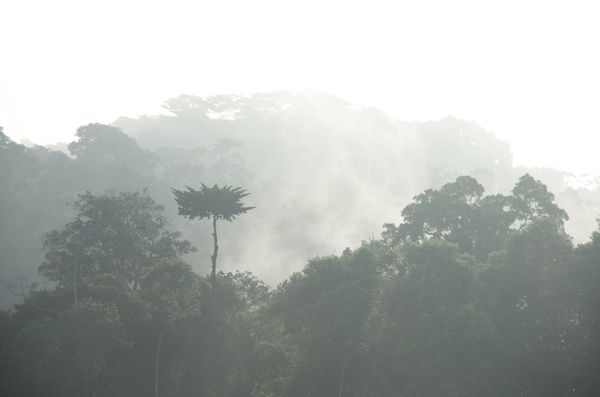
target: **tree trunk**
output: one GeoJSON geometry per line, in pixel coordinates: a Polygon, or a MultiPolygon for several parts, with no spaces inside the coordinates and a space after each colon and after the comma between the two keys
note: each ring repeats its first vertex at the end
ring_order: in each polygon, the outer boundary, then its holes
{"type": "Polygon", "coordinates": [[[216,223],[217,225],[217,217],[213,215],[213,240],[214,242],[213,253],[211,257],[212,267],[211,280],[213,293],[215,291],[216,283],[216,269],[218,250],[218,245],[217,228],[216,223]]]}
{"type": "Polygon", "coordinates": [[[85,378],[85,374],[82,369],[83,367],[82,363],[81,354],[79,350],[81,346],[81,335],[80,328],[79,312],[80,308],[78,304],[79,300],[77,287],[78,281],[78,273],[77,275],[78,265],[76,264],[74,265],[73,280],[73,291],[74,303],[75,313],[74,311],[75,319],[75,344],[76,360],[78,364],[75,375],[76,378],[80,376],[84,379],[85,383],[85,395],[88,396],[89,394],[89,389],[87,380],[85,378]],[[84,375],[78,375],[78,373],[82,373],[84,375]]]}
{"type": "Polygon", "coordinates": [[[73,283],[73,288],[74,302],[76,306],[78,303],[78,293],[77,289],[78,279],[77,269],[78,265],[76,264],[74,264],[73,283]]]}
{"type": "Polygon", "coordinates": [[[344,382],[346,369],[346,359],[344,359],[342,363],[339,385],[338,397],[342,397],[343,395],[344,382]]]}
{"type": "Polygon", "coordinates": [[[98,393],[99,386],[100,382],[100,378],[102,373],[103,372],[94,366],[94,389],[92,395],[92,397],[97,397],[98,393]]]}
{"type": "Polygon", "coordinates": [[[158,392],[159,384],[159,378],[160,356],[160,352],[163,338],[165,331],[163,327],[159,336],[157,343],[156,351],[155,364],[155,390],[154,397],[158,397],[159,391],[158,392]]]}

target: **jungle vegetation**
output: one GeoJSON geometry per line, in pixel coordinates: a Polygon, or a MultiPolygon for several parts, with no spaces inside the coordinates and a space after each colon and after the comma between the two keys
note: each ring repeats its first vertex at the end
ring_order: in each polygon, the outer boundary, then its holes
{"type": "Polygon", "coordinates": [[[17,144],[0,131],[0,264],[4,310],[0,312],[0,395],[37,397],[324,396],[600,396],[600,229],[594,191],[569,186],[563,172],[513,167],[508,147],[474,123],[453,119],[411,125],[394,122],[371,109],[356,109],[334,98],[281,93],[251,97],[176,98],[166,103],[170,114],[82,126],[66,151],[17,144]]]}

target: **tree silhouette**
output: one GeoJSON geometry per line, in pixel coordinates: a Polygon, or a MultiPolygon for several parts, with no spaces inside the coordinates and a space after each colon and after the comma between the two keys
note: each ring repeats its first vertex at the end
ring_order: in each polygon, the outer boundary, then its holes
{"type": "Polygon", "coordinates": [[[186,190],[180,190],[172,189],[178,206],[179,214],[189,219],[212,219],[213,231],[213,253],[211,257],[212,266],[211,279],[213,290],[216,283],[216,268],[218,249],[217,224],[217,220],[221,219],[231,221],[240,215],[254,208],[255,207],[247,207],[240,201],[250,194],[243,189],[226,185],[221,188],[216,184],[211,187],[201,184],[200,190],[196,190],[186,185],[186,190]]]}

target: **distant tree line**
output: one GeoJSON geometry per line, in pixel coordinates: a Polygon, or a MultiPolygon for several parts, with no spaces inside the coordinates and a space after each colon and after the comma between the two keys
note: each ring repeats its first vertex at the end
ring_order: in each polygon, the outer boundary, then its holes
{"type": "MultiPolygon", "coordinates": [[[[553,194],[540,181],[523,174],[509,195],[487,195],[477,180],[467,175],[418,195],[402,211],[403,223],[385,225],[381,239],[370,240],[337,256],[317,257],[272,290],[250,273],[215,272],[214,276],[196,274],[182,256],[195,248],[177,232],[169,230],[163,211],[147,191],[116,193],[83,193],[73,202],[74,218],[45,236],[40,274],[54,283],[51,288],[31,288],[23,302],[0,314],[0,395],[36,397],[105,396],[208,396],[212,397],[401,396],[600,396],[600,231],[594,232],[588,242],[575,246],[563,228],[568,215],[555,203],[553,194]]],[[[212,188],[198,190],[176,191],[181,213],[192,218],[209,218],[216,223],[215,209],[203,213],[202,193],[212,188]]],[[[245,192],[231,188],[240,212],[245,192]]]]}

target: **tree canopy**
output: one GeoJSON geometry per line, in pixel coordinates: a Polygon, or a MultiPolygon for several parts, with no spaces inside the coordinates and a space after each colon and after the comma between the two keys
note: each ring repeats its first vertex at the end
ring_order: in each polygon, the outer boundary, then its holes
{"type": "Polygon", "coordinates": [[[79,128],[74,142],[49,148],[15,143],[0,130],[0,276],[3,284],[0,317],[0,395],[36,397],[143,397],[405,396],[600,396],[600,293],[600,232],[594,221],[600,211],[598,192],[568,185],[562,172],[512,166],[509,147],[475,124],[452,118],[422,123],[397,123],[376,110],[356,107],[332,97],[308,94],[278,93],[244,97],[182,97],[168,103],[169,114],[121,120],[113,125],[91,124],[79,128]],[[217,220],[238,221],[219,230],[228,247],[217,269],[217,220]],[[213,246],[212,270],[207,273],[203,257],[213,246]],[[212,221],[213,239],[208,234],[209,222],[188,222],[183,219],[212,221]],[[256,210],[244,203],[250,190],[256,210]],[[387,219],[398,223],[387,223],[379,239],[380,224],[387,219]],[[192,254],[191,235],[200,254],[192,254]],[[202,185],[201,181],[219,181],[220,185],[202,185]],[[222,269],[244,269],[234,274],[222,269]]]}
{"type": "MultiPolygon", "coordinates": [[[[312,258],[303,269],[272,289],[250,273],[198,275],[181,256],[192,247],[175,232],[167,231],[161,208],[146,192],[109,194],[83,193],[75,203],[76,218],[46,237],[46,258],[39,271],[56,284],[44,289],[31,289],[23,303],[0,315],[0,394],[15,396],[243,396],[314,396],[333,395],[351,397],[412,395],[427,396],[596,396],[600,391],[597,372],[600,367],[600,294],[596,291],[600,273],[600,231],[594,232],[588,242],[575,246],[562,225],[566,216],[543,184],[526,175],[520,179],[511,195],[485,195],[480,183],[466,175],[438,189],[427,189],[401,211],[405,223],[386,226],[382,239],[373,239],[337,255],[312,258]],[[73,281],[77,284],[77,299],[72,295],[73,281]]],[[[192,219],[207,218],[206,213],[198,211],[192,219]]]]}
{"type": "Polygon", "coordinates": [[[250,194],[243,189],[226,185],[221,188],[216,184],[211,187],[201,184],[200,189],[196,190],[186,185],[186,190],[172,190],[178,205],[179,214],[190,219],[205,219],[212,218],[230,221],[254,208],[255,207],[245,207],[241,200],[250,194]]]}
{"type": "Polygon", "coordinates": [[[221,219],[231,221],[255,207],[245,207],[241,200],[250,194],[240,187],[233,188],[227,185],[220,187],[216,184],[211,188],[201,183],[201,188],[196,190],[188,186],[185,191],[172,189],[178,206],[179,214],[190,219],[212,219],[213,233],[213,253],[211,257],[212,271],[212,279],[213,289],[215,288],[216,278],[216,272],[218,249],[217,220],[221,219]]]}
{"type": "Polygon", "coordinates": [[[163,259],[178,258],[195,249],[189,242],[181,238],[181,233],[166,230],[167,221],[162,213],[163,207],[155,203],[146,190],[141,192],[93,195],[90,191],[80,195],[73,205],[76,212],[75,219],[67,224],[62,230],[56,230],[47,234],[44,240],[45,259],[39,269],[40,273],[50,280],[69,285],[79,280],[95,275],[108,273],[118,275],[133,286],[137,287],[146,269],[163,259]]]}

